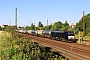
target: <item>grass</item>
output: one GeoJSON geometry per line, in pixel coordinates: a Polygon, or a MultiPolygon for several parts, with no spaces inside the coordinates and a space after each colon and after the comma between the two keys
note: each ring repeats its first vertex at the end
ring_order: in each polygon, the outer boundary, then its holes
{"type": "MultiPolygon", "coordinates": [[[[84,35],[83,40],[90,40],[90,36],[85,36],[84,35]]],[[[90,45],[90,42],[83,42],[80,44],[90,45]]],[[[79,34],[76,34],[75,37],[76,39],[79,39],[79,34]]],[[[79,40],[76,42],[79,43],[80,43],[79,40]]]]}
{"type": "Polygon", "coordinates": [[[85,36],[84,39],[86,40],[90,40],[90,36],[85,36]]]}
{"type": "MultiPolygon", "coordinates": [[[[84,36],[83,39],[86,40],[90,40],[90,36],[84,36]]],[[[75,35],[75,38],[78,39],[79,39],[79,35],[75,35]]]]}
{"type": "MultiPolygon", "coordinates": [[[[86,40],[90,40],[90,36],[84,36],[83,39],[86,40]]],[[[75,38],[78,39],[79,39],[79,34],[75,34],[75,38]]],[[[83,36],[83,32],[80,32],[80,36],[83,36]]]]}
{"type": "Polygon", "coordinates": [[[13,35],[9,33],[5,32],[4,32],[0,34],[0,60],[38,60],[36,59],[41,60],[54,60],[52,59],[57,60],[65,60],[60,56],[57,57],[53,52],[49,51],[48,51],[43,47],[37,45],[33,43],[31,39],[25,38],[22,36],[14,34],[13,35]]]}

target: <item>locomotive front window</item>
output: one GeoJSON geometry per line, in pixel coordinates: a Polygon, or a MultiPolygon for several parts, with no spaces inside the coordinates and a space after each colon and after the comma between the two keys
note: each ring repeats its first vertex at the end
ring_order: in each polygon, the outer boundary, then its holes
{"type": "Polygon", "coordinates": [[[74,36],[74,33],[68,33],[68,36],[74,36]]]}

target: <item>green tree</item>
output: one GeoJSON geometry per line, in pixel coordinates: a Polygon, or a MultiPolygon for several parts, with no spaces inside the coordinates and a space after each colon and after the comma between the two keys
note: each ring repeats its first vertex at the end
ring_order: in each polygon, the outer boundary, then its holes
{"type": "MultiPolygon", "coordinates": [[[[90,13],[84,16],[84,20],[86,24],[86,29],[85,27],[86,31],[86,34],[87,36],[90,32],[90,13]]],[[[78,33],[78,29],[80,26],[80,30],[83,30],[83,22],[82,17],[79,22],[80,23],[77,23],[75,28],[75,32],[78,33]]]]}
{"type": "Polygon", "coordinates": [[[0,25],[0,30],[2,30],[1,27],[0,25]]]}
{"type": "Polygon", "coordinates": [[[52,24],[51,23],[48,27],[50,31],[52,27],[52,24]]]}
{"type": "Polygon", "coordinates": [[[64,24],[64,30],[68,30],[69,26],[69,22],[68,24],[67,19],[64,24]]]}
{"type": "Polygon", "coordinates": [[[69,26],[69,22],[68,24],[67,19],[64,24],[64,27],[69,26]]]}
{"type": "Polygon", "coordinates": [[[79,31],[79,23],[77,21],[76,25],[75,29],[74,27],[75,33],[76,35],[79,31]]]}
{"type": "Polygon", "coordinates": [[[32,22],[31,24],[31,30],[34,30],[35,28],[35,26],[32,22]]]}
{"type": "Polygon", "coordinates": [[[32,28],[30,26],[26,26],[25,28],[26,30],[30,30],[32,28]]]}
{"type": "Polygon", "coordinates": [[[60,30],[62,28],[63,24],[61,21],[57,21],[59,22],[55,22],[52,27],[51,30],[60,30]]]}
{"type": "Polygon", "coordinates": [[[43,27],[43,25],[41,21],[39,21],[38,26],[39,27],[43,27]]]}
{"type": "Polygon", "coordinates": [[[86,29],[85,27],[86,31],[86,36],[89,32],[90,34],[90,13],[86,15],[85,17],[86,29]]]}

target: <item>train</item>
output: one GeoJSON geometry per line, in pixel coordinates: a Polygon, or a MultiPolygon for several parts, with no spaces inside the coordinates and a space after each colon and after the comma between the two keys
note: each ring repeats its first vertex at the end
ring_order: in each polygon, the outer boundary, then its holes
{"type": "Polygon", "coordinates": [[[51,39],[52,40],[57,40],[69,42],[71,41],[72,42],[76,42],[74,32],[73,31],[69,31],[57,30],[15,30],[20,33],[29,34],[33,36],[36,36],[46,38],[46,37],[51,39]]]}

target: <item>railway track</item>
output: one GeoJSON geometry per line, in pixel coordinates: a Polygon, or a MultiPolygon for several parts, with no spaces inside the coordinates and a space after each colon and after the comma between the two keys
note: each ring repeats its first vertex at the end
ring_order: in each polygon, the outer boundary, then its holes
{"type": "Polygon", "coordinates": [[[90,60],[90,46],[82,45],[74,43],[68,43],[59,41],[53,40],[47,38],[43,38],[29,35],[23,34],[22,35],[29,38],[30,38],[35,41],[42,45],[47,46],[53,49],[54,50],[59,52],[63,54],[61,55],[63,55],[70,59],[71,60],[73,60],[71,59],[75,60],[75,59],[72,58],[76,58],[76,60],[85,60],[90,60]]]}

